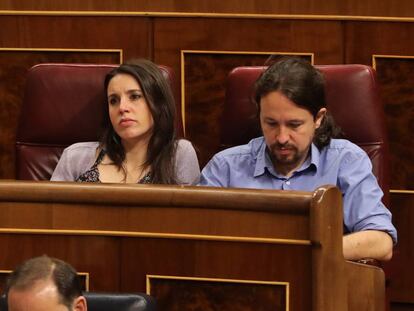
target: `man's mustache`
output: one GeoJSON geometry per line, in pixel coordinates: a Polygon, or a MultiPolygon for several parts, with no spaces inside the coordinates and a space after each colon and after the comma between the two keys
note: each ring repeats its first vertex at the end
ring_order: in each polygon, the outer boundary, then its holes
{"type": "Polygon", "coordinates": [[[296,147],[293,145],[288,143],[282,144],[279,143],[275,143],[271,145],[271,150],[296,150],[296,147]]]}

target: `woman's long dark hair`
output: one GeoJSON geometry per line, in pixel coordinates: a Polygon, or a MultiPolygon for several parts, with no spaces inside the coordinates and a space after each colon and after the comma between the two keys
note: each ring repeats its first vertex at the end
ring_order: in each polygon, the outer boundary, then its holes
{"type": "MultiPolygon", "coordinates": [[[[176,184],[175,159],[176,144],[175,115],[176,114],[175,103],[169,83],[158,66],[150,61],[142,59],[127,62],[114,69],[106,75],[104,84],[106,92],[112,78],[119,74],[127,74],[133,77],[139,84],[152,115],[154,122],[152,133],[148,146],[146,161],[143,167],[151,167],[151,183],[160,184],[176,184]]],[[[109,115],[108,101],[105,102],[104,110],[103,130],[100,141],[100,147],[104,149],[109,157],[118,168],[126,173],[122,165],[125,158],[125,152],[120,138],[113,128],[109,115]]]]}

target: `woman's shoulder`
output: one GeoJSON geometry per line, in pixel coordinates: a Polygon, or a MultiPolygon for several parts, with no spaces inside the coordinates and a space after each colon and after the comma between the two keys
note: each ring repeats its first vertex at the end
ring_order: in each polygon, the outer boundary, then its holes
{"type": "Polygon", "coordinates": [[[78,177],[78,176],[84,172],[92,166],[95,160],[96,155],[96,151],[99,145],[99,142],[84,142],[80,143],[76,143],[64,149],[63,154],[62,154],[51,178],[51,180],[60,181],[75,181],[78,177]]]}
{"type": "Polygon", "coordinates": [[[65,152],[78,153],[86,152],[87,153],[93,151],[93,154],[95,154],[95,152],[98,146],[99,146],[99,142],[78,142],[80,143],[76,143],[69,146],[64,150],[65,152]]]}
{"type": "Polygon", "coordinates": [[[176,146],[177,152],[181,151],[182,152],[188,150],[194,150],[194,148],[192,144],[189,140],[183,139],[178,139],[176,142],[177,145],[176,146]]]}
{"type": "Polygon", "coordinates": [[[178,139],[177,142],[175,158],[176,169],[177,179],[179,184],[195,184],[199,181],[200,170],[197,155],[195,150],[191,142],[185,139],[178,139]]]}

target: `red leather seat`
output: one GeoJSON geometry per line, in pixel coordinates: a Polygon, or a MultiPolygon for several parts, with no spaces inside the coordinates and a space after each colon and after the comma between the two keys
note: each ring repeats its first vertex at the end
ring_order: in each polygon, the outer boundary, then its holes
{"type": "MultiPolygon", "coordinates": [[[[106,73],[118,66],[114,65],[80,64],[40,64],[31,68],[28,73],[21,115],[16,138],[16,179],[35,180],[49,180],[52,173],[64,148],[73,143],[98,140],[102,120],[103,108],[106,96],[104,89],[104,80],[106,73]]],[[[172,69],[164,66],[159,67],[171,83],[173,77],[172,69]]],[[[181,122],[177,122],[177,134],[182,135],[181,122]]]]}
{"type": "MultiPolygon", "coordinates": [[[[324,74],[326,82],[326,95],[327,105],[336,122],[342,129],[346,138],[358,145],[368,153],[373,165],[373,171],[384,193],[384,203],[388,204],[389,180],[389,153],[384,111],[378,93],[375,72],[371,67],[363,65],[324,65],[326,66],[315,66],[324,74]]],[[[266,67],[237,67],[228,76],[222,126],[221,148],[225,148],[246,143],[252,138],[260,136],[259,122],[256,117],[256,109],[253,99],[253,84],[266,67]]]]}

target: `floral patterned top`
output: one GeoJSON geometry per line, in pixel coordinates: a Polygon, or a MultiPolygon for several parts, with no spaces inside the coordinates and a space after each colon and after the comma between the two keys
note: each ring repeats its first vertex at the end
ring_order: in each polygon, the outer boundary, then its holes
{"type": "MultiPolygon", "coordinates": [[[[79,176],[76,180],[78,182],[101,182],[99,178],[99,171],[97,166],[102,162],[103,158],[105,155],[105,150],[102,149],[99,154],[95,162],[90,169],[85,172],[79,176]]],[[[151,183],[151,172],[148,172],[145,176],[140,179],[137,183],[142,184],[147,184],[151,183]]]]}

